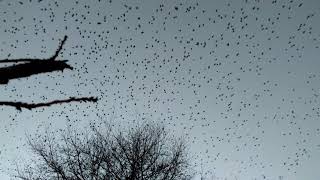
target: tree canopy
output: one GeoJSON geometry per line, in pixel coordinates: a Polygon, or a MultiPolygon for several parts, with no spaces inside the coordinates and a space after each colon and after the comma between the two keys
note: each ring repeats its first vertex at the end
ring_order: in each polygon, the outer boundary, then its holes
{"type": "Polygon", "coordinates": [[[32,153],[38,157],[30,165],[23,169],[16,168],[17,175],[15,177],[19,179],[28,180],[34,179],[41,180],[117,180],[166,180],[185,179],[189,178],[188,173],[189,164],[187,155],[187,147],[184,139],[170,137],[167,130],[163,126],[148,123],[143,125],[132,128],[126,131],[124,130],[115,132],[110,126],[103,132],[95,127],[91,127],[90,131],[86,133],[81,133],[69,130],[59,136],[49,133],[36,137],[32,137],[28,136],[28,143],[32,153]]]}

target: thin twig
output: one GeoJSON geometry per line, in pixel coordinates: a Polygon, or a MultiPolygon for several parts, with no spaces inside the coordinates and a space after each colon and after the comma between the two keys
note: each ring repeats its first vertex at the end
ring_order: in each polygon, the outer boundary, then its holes
{"type": "Polygon", "coordinates": [[[34,61],[45,60],[55,60],[59,54],[68,37],[69,36],[64,36],[64,38],[61,42],[58,48],[53,56],[49,58],[40,59],[34,58],[29,58],[13,59],[6,59],[0,60],[0,63],[11,63],[28,62],[34,61]]]}
{"type": "Polygon", "coordinates": [[[66,41],[68,37],[66,36],[64,36],[64,38],[60,44],[59,48],[57,49],[54,55],[49,59],[54,60],[55,60],[62,49],[62,48],[66,41]]]}

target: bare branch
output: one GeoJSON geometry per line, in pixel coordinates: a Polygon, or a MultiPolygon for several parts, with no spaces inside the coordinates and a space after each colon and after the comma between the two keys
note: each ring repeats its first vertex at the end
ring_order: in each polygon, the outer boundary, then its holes
{"type": "Polygon", "coordinates": [[[4,67],[0,68],[0,84],[6,84],[12,79],[17,79],[32,76],[32,75],[45,73],[57,71],[62,71],[65,69],[73,69],[70,65],[66,64],[67,60],[56,61],[46,60],[42,60],[36,59],[32,60],[26,59],[21,59],[19,60],[11,60],[14,61],[25,61],[28,63],[16,64],[8,67],[4,67]]]}
{"type": "Polygon", "coordinates": [[[50,59],[51,60],[55,60],[59,54],[62,49],[62,48],[66,41],[68,37],[66,36],[64,36],[64,38],[60,44],[59,48],[57,49],[55,53],[50,59]]]}
{"type": "Polygon", "coordinates": [[[30,62],[36,60],[34,59],[28,58],[25,58],[21,59],[4,59],[0,61],[0,63],[13,63],[26,62],[30,62]]]}
{"type": "Polygon", "coordinates": [[[7,84],[11,79],[15,79],[27,77],[37,74],[46,73],[56,71],[62,71],[65,69],[73,69],[70,65],[66,64],[67,60],[63,60],[55,61],[55,60],[60,52],[67,39],[66,35],[60,44],[60,45],[53,56],[47,59],[36,59],[38,58],[33,59],[29,58],[13,59],[9,60],[9,59],[0,60],[0,63],[17,63],[24,62],[21,64],[16,64],[6,67],[4,67],[0,68],[0,84],[7,84]]]}
{"type": "Polygon", "coordinates": [[[83,101],[84,102],[97,102],[98,100],[98,98],[96,97],[84,97],[80,98],[72,97],[71,98],[63,100],[56,100],[44,103],[32,103],[16,102],[4,101],[0,101],[0,106],[2,105],[6,106],[10,106],[14,107],[18,110],[21,111],[23,107],[24,108],[30,110],[35,108],[44,107],[48,107],[55,104],[60,104],[72,102],[79,102],[83,101]]]}

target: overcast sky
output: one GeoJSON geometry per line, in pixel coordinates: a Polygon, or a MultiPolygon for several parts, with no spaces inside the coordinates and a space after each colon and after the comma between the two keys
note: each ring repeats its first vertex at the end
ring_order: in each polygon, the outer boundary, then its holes
{"type": "Polygon", "coordinates": [[[44,74],[13,80],[5,85],[0,85],[0,101],[44,102],[72,97],[97,96],[100,100],[96,103],[80,103],[76,102],[29,110],[24,109],[20,112],[13,107],[0,106],[0,179],[8,179],[7,171],[14,161],[24,162],[30,159],[25,142],[25,134],[41,133],[47,129],[55,131],[70,125],[84,129],[88,129],[89,124],[109,121],[124,126],[149,121],[154,121],[165,124],[173,135],[186,136],[192,153],[192,160],[196,170],[204,173],[208,171],[218,178],[239,179],[253,179],[316,180],[320,178],[319,166],[320,160],[320,34],[320,0],[126,0],[19,0],[0,0],[0,59],[31,58],[47,58],[53,55],[65,35],[69,37],[57,59],[66,59],[74,69],[44,74]]]}

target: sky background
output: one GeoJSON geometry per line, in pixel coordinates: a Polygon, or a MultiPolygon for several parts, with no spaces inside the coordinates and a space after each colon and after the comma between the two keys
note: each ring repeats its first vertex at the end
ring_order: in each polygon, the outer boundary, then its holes
{"type": "Polygon", "coordinates": [[[19,111],[11,107],[0,106],[0,179],[9,179],[8,173],[14,161],[24,163],[30,159],[30,153],[26,145],[25,134],[42,134],[45,130],[58,131],[69,125],[86,131],[91,123],[113,122],[120,127],[130,126],[145,121],[153,121],[165,124],[173,135],[187,137],[195,170],[204,174],[208,172],[217,179],[225,178],[229,179],[316,180],[320,178],[320,83],[320,1],[315,0],[105,0],[0,0],[0,59],[33,58],[47,58],[53,55],[63,37],[67,34],[68,38],[57,59],[66,59],[75,69],[38,75],[11,81],[6,85],[0,85],[0,101],[42,102],[71,97],[95,96],[99,97],[98,103],[71,103],[36,109],[19,111]]]}

